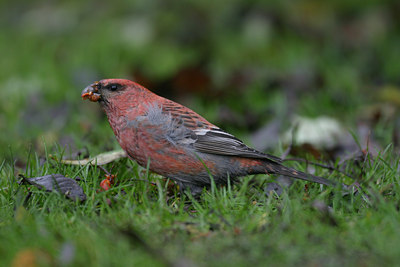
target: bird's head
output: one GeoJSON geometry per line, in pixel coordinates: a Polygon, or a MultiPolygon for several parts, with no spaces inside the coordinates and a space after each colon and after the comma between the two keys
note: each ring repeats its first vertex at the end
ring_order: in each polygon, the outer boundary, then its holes
{"type": "Polygon", "coordinates": [[[106,102],[111,100],[116,97],[120,96],[128,91],[135,90],[139,90],[143,87],[132,81],[124,79],[104,79],[87,86],[82,92],[82,99],[88,99],[93,102],[106,102]]]}

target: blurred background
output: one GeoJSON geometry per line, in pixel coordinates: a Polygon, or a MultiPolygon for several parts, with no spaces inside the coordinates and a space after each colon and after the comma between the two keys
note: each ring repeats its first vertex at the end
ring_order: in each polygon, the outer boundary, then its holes
{"type": "Polygon", "coordinates": [[[119,148],[104,116],[97,104],[82,101],[80,95],[83,88],[94,81],[105,78],[128,78],[140,83],[158,94],[185,104],[222,128],[233,133],[258,148],[276,152],[283,135],[293,124],[292,120],[299,116],[313,119],[325,116],[332,118],[347,130],[359,134],[359,125],[367,125],[366,132],[373,132],[374,138],[381,145],[398,142],[398,109],[400,102],[400,2],[395,0],[348,0],[330,1],[308,0],[250,1],[246,0],[180,1],[153,0],[123,1],[0,1],[1,32],[0,37],[0,157],[15,158],[22,163],[31,151],[43,155],[46,149],[61,148],[72,154],[82,150],[96,153],[119,148]]]}

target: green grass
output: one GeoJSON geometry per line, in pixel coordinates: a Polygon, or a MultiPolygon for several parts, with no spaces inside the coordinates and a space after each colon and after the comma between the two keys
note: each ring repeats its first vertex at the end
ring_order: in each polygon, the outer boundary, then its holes
{"type": "MultiPolygon", "coordinates": [[[[184,6],[180,1],[148,0],[99,2],[95,1],[6,1],[0,2],[0,52],[0,259],[0,266],[37,261],[39,266],[100,266],[197,265],[201,266],[330,265],[360,266],[397,265],[400,257],[399,196],[399,138],[392,137],[398,132],[400,73],[400,25],[397,1],[371,0],[364,2],[354,0],[322,2],[313,0],[285,1],[211,1],[188,1],[184,6]],[[271,178],[266,175],[244,178],[240,183],[224,188],[213,188],[195,200],[178,194],[178,189],[170,189],[162,177],[148,173],[132,161],[124,159],[104,167],[118,174],[117,183],[109,192],[97,192],[104,173],[99,168],[62,165],[57,159],[81,151],[92,155],[119,148],[106,119],[96,104],[81,102],[80,92],[87,85],[101,78],[128,78],[141,82],[151,90],[188,106],[215,124],[248,142],[252,133],[277,119],[281,122],[280,134],[290,128],[290,120],[298,115],[314,118],[322,115],[334,117],[357,137],[359,121],[370,133],[371,147],[378,147],[379,156],[366,162],[363,169],[351,164],[345,170],[359,177],[368,200],[359,194],[342,196],[340,189],[323,187],[298,181],[280,196],[265,194],[264,189],[271,178]],[[73,202],[56,193],[47,193],[30,186],[18,184],[18,174],[32,177],[58,173],[73,178],[78,177],[88,198],[84,203],[73,202]],[[393,89],[383,94],[383,88],[393,89]]],[[[317,168],[317,174],[334,180],[346,178],[341,174],[317,168]]],[[[268,152],[281,155],[285,145],[269,147],[268,152]]],[[[296,168],[304,170],[306,166],[297,163],[296,168]]],[[[279,143],[279,135],[269,137],[279,143]]]]}
{"type": "MultiPolygon", "coordinates": [[[[339,188],[329,188],[298,181],[280,196],[273,194],[267,196],[264,191],[265,183],[271,181],[266,175],[244,178],[238,184],[221,188],[212,188],[199,199],[179,195],[176,189],[167,188],[167,182],[159,176],[149,173],[126,158],[113,164],[118,173],[117,184],[108,192],[97,192],[104,172],[94,166],[66,166],[49,157],[41,166],[38,158],[32,159],[25,172],[21,169],[15,169],[6,161],[1,166],[0,177],[9,177],[0,181],[0,252],[3,266],[7,266],[18,258],[23,258],[31,252],[42,266],[58,265],[77,266],[88,264],[94,266],[124,266],[141,265],[162,266],[183,263],[193,263],[199,266],[298,265],[362,265],[373,266],[379,264],[392,265],[399,261],[400,249],[397,245],[400,235],[399,195],[395,193],[399,190],[398,162],[390,148],[380,157],[375,159],[365,171],[364,179],[369,180],[363,187],[368,199],[359,194],[343,195],[339,188]],[[84,203],[74,202],[56,193],[48,193],[30,186],[18,185],[17,172],[31,177],[54,173],[61,173],[70,178],[81,177],[80,183],[88,197],[84,203]],[[66,247],[72,247],[74,252],[65,260],[61,259],[66,247]]],[[[338,179],[339,174],[332,174],[330,179],[338,179]]],[[[328,175],[327,171],[321,171],[320,175],[328,175]]]]}

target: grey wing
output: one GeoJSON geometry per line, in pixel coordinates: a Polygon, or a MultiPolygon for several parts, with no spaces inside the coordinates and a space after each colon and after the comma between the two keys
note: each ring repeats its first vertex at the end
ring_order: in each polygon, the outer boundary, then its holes
{"type": "Polygon", "coordinates": [[[277,157],[263,153],[247,146],[242,141],[230,134],[225,132],[218,128],[213,128],[211,129],[202,129],[194,130],[191,135],[191,139],[194,141],[192,144],[196,151],[204,153],[223,155],[244,157],[248,158],[265,159],[272,161],[276,163],[280,163],[283,161],[278,157],[277,157]]]}
{"type": "Polygon", "coordinates": [[[245,145],[242,141],[201,118],[199,115],[194,112],[172,102],[167,102],[163,107],[164,117],[169,119],[161,124],[167,126],[166,132],[167,139],[173,144],[190,145],[198,152],[220,155],[234,156],[269,160],[276,163],[280,163],[283,161],[280,158],[260,152],[245,145]]]}

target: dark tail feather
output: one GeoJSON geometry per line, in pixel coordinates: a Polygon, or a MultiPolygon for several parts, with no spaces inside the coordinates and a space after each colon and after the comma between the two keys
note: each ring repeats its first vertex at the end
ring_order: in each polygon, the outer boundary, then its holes
{"type": "Polygon", "coordinates": [[[265,167],[267,168],[267,172],[271,174],[277,174],[295,178],[303,180],[317,183],[322,184],[329,186],[336,186],[337,184],[336,182],[320,177],[310,174],[305,173],[282,165],[274,164],[269,164],[265,167]]]}

